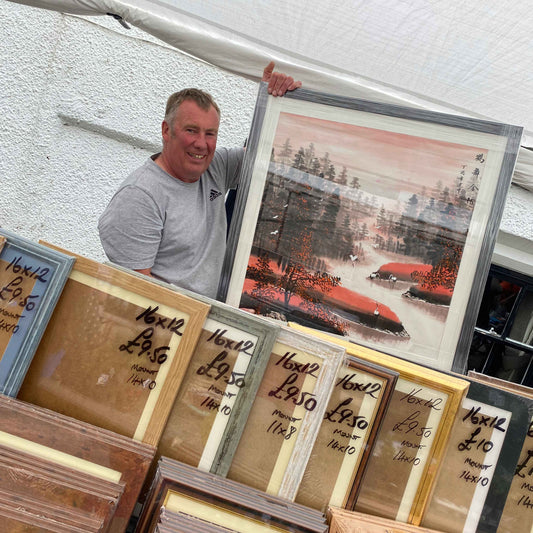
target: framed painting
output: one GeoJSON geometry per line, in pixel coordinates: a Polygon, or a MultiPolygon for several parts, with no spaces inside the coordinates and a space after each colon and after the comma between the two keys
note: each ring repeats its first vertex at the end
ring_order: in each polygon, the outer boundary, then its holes
{"type": "Polygon", "coordinates": [[[529,425],[529,411],[533,404],[524,398],[473,380],[455,420],[450,439],[450,443],[443,460],[429,504],[426,509],[422,522],[423,526],[444,531],[475,531],[481,533],[496,533],[507,494],[510,486],[529,425]]]}
{"type": "Polygon", "coordinates": [[[361,481],[379,431],[396,383],[398,373],[384,367],[347,355],[343,364],[340,368],[324,417],[301,481],[295,500],[296,502],[325,512],[330,505],[351,508],[356,502],[361,481]]]}
{"type": "Polygon", "coordinates": [[[147,282],[129,274],[76,255],[76,262],[19,391],[18,398],[149,444],[157,445],[182,379],[199,337],[209,309],[208,305],[147,282]]]}
{"type": "Polygon", "coordinates": [[[261,314],[277,313],[288,320],[343,335],[361,344],[438,369],[463,372],[492,251],[521,138],[522,128],[420,110],[347,98],[300,89],[279,98],[268,96],[265,84],[260,89],[243,169],[244,182],[239,190],[218,297],[237,307],[250,308],[261,314]]]}
{"type": "Polygon", "coordinates": [[[74,262],[74,258],[18,236],[0,227],[0,393],[12,396],[16,395],[69,274],[74,262]]]}
{"type": "Polygon", "coordinates": [[[324,415],[337,373],[345,354],[344,348],[283,327],[274,346],[242,434],[233,439],[226,449],[229,456],[222,456],[224,468],[217,473],[268,493],[292,500],[295,496],[324,415]]]}
{"type": "Polygon", "coordinates": [[[354,509],[361,512],[412,524],[419,525],[430,496],[442,458],[449,440],[454,419],[468,388],[467,381],[358,345],[338,337],[291,323],[291,327],[339,344],[346,349],[347,354],[388,368],[397,372],[399,376],[364,475],[354,509]]]}
{"type": "Polygon", "coordinates": [[[124,533],[127,527],[155,452],[155,448],[146,444],[33,405],[0,394],[0,444],[11,449],[20,450],[35,457],[35,463],[42,461],[52,461],[61,465],[98,478],[103,482],[120,483],[124,488],[107,533],[124,533]]]}
{"type": "Polygon", "coordinates": [[[328,528],[324,515],[316,510],[305,507],[275,496],[268,495],[261,491],[207,472],[203,472],[182,463],[163,457],[158,462],[158,469],[140,516],[136,529],[136,533],[152,533],[155,529],[162,512],[183,513],[204,523],[245,533],[272,532],[325,533],[328,528]]]}
{"type": "MultiPolygon", "coordinates": [[[[135,272],[134,275],[184,295],[194,297],[210,306],[210,310],[195,348],[158,445],[157,457],[164,456],[194,466],[206,471],[219,472],[221,462],[231,461],[228,441],[236,440],[242,432],[252,404],[279,332],[279,326],[271,321],[250,314],[222,303],[135,272]]],[[[131,272],[122,267],[111,264],[115,269],[131,272]]]]}

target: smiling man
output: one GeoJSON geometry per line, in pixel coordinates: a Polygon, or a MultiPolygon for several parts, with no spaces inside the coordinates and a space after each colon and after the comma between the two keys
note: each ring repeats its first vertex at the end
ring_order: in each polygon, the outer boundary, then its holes
{"type": "MultiPolygon", "coordinates": [[[[197,89],[185,89],[169,97],[162,126],[162,151],[152,156],[123,182],[100,218],[98,228],[103,248],[111,261],[123,266],[214,298],[217,290],[226,244],[226,219],[224,201],[227,190],[236,187],[244,152],[242,148],[229,149],[216,147],[220,116],[220,109],[209,94],[197,89]]],[[[269,82],[268,91],[276,97],[281,95],[302,85],[291,77],[273,71],[274,66],[272,62],[264,69],[263,80],[269,82]]]]}

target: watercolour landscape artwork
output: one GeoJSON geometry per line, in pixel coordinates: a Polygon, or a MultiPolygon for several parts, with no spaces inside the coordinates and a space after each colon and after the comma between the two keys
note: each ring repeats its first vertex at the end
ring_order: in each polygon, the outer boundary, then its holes
{"type": "Polygon", "coordinates": [[[439,340],[450,302],[486,156],[482,148],[470,147],[283,113],[279,119],[270,166],[246,278],[241,307],[260,307],[264,300],[275,306],[282,304],[284,314],[304,312],[338,333],[381,339],[387,343],[399,343],[412,339],[432,349],[439,340]]]}
{"type": "Polygon", "coordinates": [[[465,312],[484,233],[478,229],[487,226],[483,211],[489,212],[494,200],[497,181],[507,148],[507,137],[476,131],[477,125],[464,129],[433,123],[433,116],[424,123],[398,116],[386,117],[375,112],[336,108],[325,113],[321,102],[268,102],[253,169],[248,200],[259,197],[255,212],[246,207],[244,218],[248,227],[251,215],[256,217],[255,232],[243,228],[229,290],[228,303],[348,337],[393,354],[422,356],[416,362],[424,362],[424,354],[439,354],[452,316],[454,340],[448,344],[446,362],[436,365],[450,369],[461,324],[457,317],[465,312]],[[454,298],[462,300],[451,314],[450,307],[454,298]],[[240,273],[238,261],[247,263],[240,273]],[[259,189],[254,189],[254,181],[262,182],[259,189]],[[458,278],[461,290],[456,292],[458,278]]]}

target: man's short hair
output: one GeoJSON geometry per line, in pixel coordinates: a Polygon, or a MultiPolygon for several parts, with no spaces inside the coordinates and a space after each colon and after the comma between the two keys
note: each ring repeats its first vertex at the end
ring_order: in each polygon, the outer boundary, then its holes
{"type": "Polygon", "coordinates": [[[184,101],[189,100],[193,101],[203,110],[208,111],[212,105],[220,117],[220,109],[210,94],[199,89],[193,88],[187,88],[172,94],[167,101],[164,119],[172,130],[177,110],[184,101]]]}

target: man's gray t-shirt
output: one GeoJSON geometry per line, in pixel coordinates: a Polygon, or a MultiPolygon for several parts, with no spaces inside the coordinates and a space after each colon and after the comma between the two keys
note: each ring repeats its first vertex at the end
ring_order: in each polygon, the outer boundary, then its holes
{"type": "Polygon", "coordinates": [[[106,254],[112,262],[134,270],[151,269],[152,276],[213,298],[216,294],[225,251],[226,233],[225,196],[228,189],[236,187],[244,152],[242,148],[230,149],[217,149],[209,167],[199,180],[193,183],[187,183],[173,177],[163,170],[150,158],[124,181],[100,218],[98,226],[101,241],[106,254]]]}

